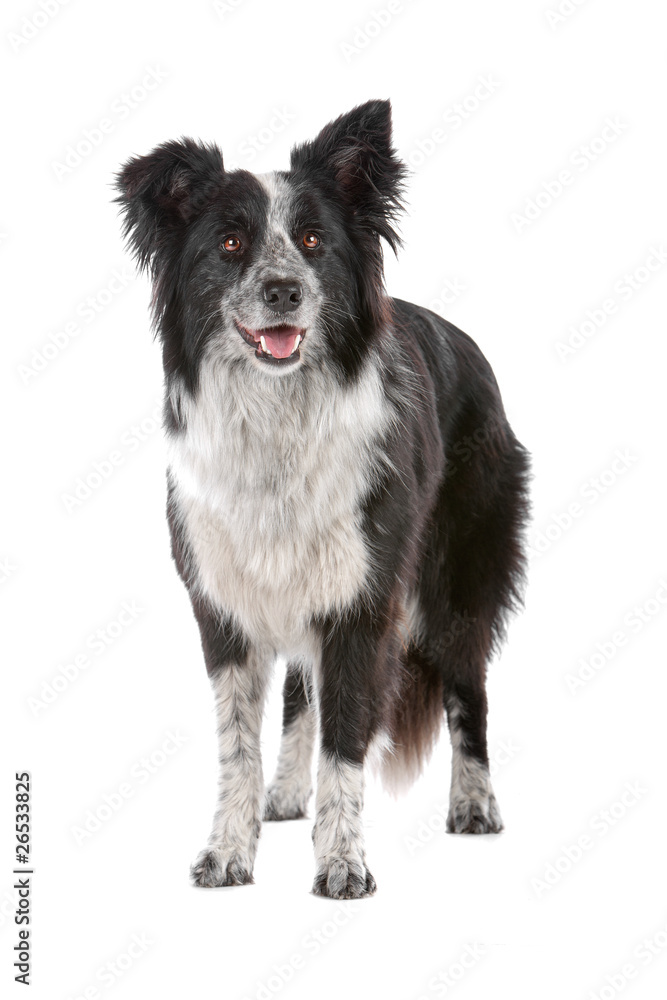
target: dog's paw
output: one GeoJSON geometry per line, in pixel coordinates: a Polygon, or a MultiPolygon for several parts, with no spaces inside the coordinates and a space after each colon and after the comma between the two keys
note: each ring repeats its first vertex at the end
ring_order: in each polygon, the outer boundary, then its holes
{"type": "Polygon", "coordinates": [[[485,800],[466,798],[457,799],[451,802],[447,820],[447,832],[461,834],[479,834],[498,833],[502,831],[503,825],[500,813],[494,794],[490,793],[485,800]]]}
{"type": "Polygon", "coordinates": [[[191,866],[190,873],[193,884],[199,887],[223,887],[244,885],[253,883],[252,871],[247,862],[237,855],[225,856],[218,849],[208,848],[201,852],[194,864],[191,866]]]}
{"type": "Polygon", "coordinates": [[[306,793],[299,791],[288,791],[283,785],[273,784],[267,788],[265,798],[263,813],[263,820],[268,821],[276,821],[300,819],[306,817],[307,804],[310,797],[310,791],[306,793]]]}
{"type": "Polygon", "coordinates": [[[335,899],[355,899],[373,895],[376,890],[375,880],[362,861],[357,858],[334,857],[320,863],[314,882],[313,889],[313,894],[335,899]]]}

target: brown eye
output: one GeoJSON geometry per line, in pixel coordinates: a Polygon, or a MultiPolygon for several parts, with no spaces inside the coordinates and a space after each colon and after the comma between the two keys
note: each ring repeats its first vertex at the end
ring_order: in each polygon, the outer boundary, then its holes
{"type": "Polygon", "coordinates": [[[302,241],[304,246],[308,249],[313,249],[317,248],[320,244],[320,238],[314,233],[310,232],[305,234],[302,241]]]}
{"type": "Polygon", "coordinates": [[[239,250],[241,246],[241,243],[238,237],[231,235],[224,239],[222,243],[222,247],[225,251],[229,253],[233,253],[239,250]]]}

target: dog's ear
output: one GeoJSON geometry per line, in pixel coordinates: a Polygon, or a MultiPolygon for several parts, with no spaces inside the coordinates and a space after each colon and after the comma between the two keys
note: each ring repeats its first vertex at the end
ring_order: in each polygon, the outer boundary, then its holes
{"type": "Polygon", "coordinates": [[[338,190],[356,214],[361,224],[367,224],[395,249],[401,242],[391,223],[402,209],[403,181],[407,170],[392,147],[391,105],[389,101],[373,100],[357,107],[325,126],[314,140],[294,148],[291,154],[291,167],[294,172],[306,171],[325,180],[333,180],[338,190]]]}
{"type": "Polygon", "coordinates": [[[222,155],[217,146],[204,144],[188,138],[161,144],[149,154],[129,160],[117,175],[115,184],[119,194],[115,201],[121,204],[124,215],[124,232],[142,268],[152,264],[161,249],[167,249],[171,237],[178,234],[219,194],[222,187],[224,171],[222,155]]]}

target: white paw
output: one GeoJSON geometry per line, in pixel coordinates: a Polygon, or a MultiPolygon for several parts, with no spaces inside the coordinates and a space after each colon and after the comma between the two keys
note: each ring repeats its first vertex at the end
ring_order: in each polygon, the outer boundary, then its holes
{"type": "Polygon", "coordinates": [[[458,797],[451,800],[447,821],[447,829],[448,833],[471,834],[499,833],[503,830],[503,824],[497,803],[494,795],[491,791],[485,799],[458,797]]]}
{"type": "Polygon", "coordinates": [[[239,853],[225,854],[217,848],[207,848],[201,852],[197,859],[190,869],[191,878],[195,886],[209,887],[235,886],[253,883],[252,865],[248,858],[239,853]]]}
{"type": "Polygon", "coordinates": [[[336,899],[351,899],[362,898],[374,894],[376,890],[376,884],[374,879],[363,860],[358,857],[341,857],[326,858],[320,862],[313,886],[314,894],[336,899]]]}

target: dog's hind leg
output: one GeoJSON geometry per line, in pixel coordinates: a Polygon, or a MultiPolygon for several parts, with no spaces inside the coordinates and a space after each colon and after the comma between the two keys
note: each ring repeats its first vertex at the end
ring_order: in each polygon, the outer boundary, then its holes
{"type": "Polygon", "coordinates": [[[524,560],[522,531],[527,512],[526,484],[529,459],[499,414],[496,422],[483,422],[479,416],[457,430],[459,440],[465,431],[473,434],[475,426],[485,428],[481,446],[445,480],[433,519],[434,528],[422,571],[420,597],[433,659],[439,663],[443,679],[443,699],[448,718],[452,748],[452,771],[448,831],[454,833],[497,833],[504,828],[490,781],[487,745],[487,714],[486,671],[488,661],[504,635],[507,614],[520,605],[523,583],[524,560]]]}
{"type": "Polygon", "coordinates": [[[240,885],[253,882],[252,873],[261,823],[263,784],[260,742],[260,732],[271,657],[263,654],[249,644],[234,626],[196,608],[206,662],[216,697],[220,773],[218,803],[208,846],[199,856],[190,871],[195,885],[205,887],[240,885]]]}
{"type": "Polygon", "coordinates": [[[487,725],[487,703],[483,666],[475,676],[457,679],[451,677],[446,686],[444,699],[448,719],[452,749],[452,769],[449,811],[447,819],[447,830],[451,833],[498,833],[504,828],[490,780],[486,733],[487,725]]]}
{"type": "Polygon", "coordinates": [[[430,624],[429,631],[443,671],[444,703],[448,718],[452,748],[452,776],[447,830],[453,833],[497,833],[504,828],[490,782],[487,743],[486,667],[493,651],[503,638],[506,615],[520,604],[524,565],[522,527],[526,514],[527,457],[506,426],[503,431],[487,432],[487,443],[446,482],[437,516],[442,542],[444,570],[434,560],[424,580],[423,594],[430,624]]]}
{"type": "Polygon", "coordinates": [[[288,664],[283,691],[284,700],[282,737],[277,767],[274,777],[267,790],[264,806],[264,820],[283,820],[303,818],[312,792],[311,766],[316,730],[316,718],[313,702],[312,688],[309,677],[304,673],[305,667],[300,661],[293,661],[288,664]]]}

